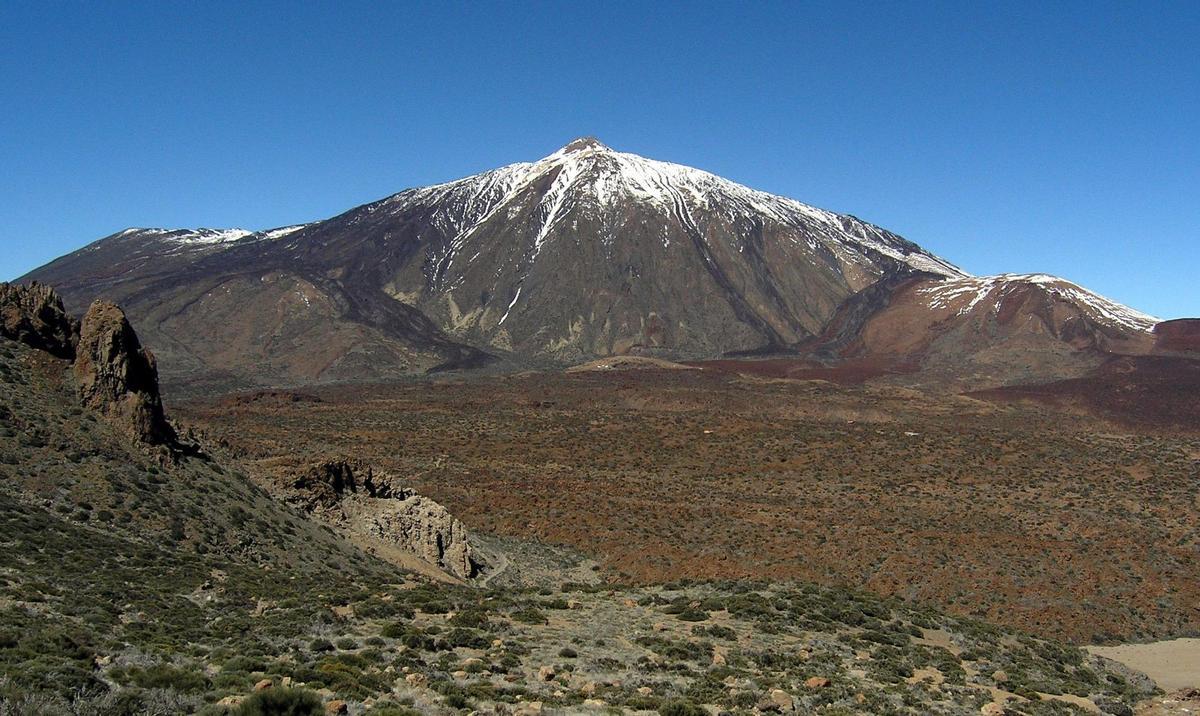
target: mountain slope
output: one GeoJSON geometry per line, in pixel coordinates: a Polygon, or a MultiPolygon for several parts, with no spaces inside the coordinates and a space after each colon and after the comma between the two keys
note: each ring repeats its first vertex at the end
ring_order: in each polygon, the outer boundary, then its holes
{"type": "Polygon", "coordinates": [[[235,382],[293,382],[384,377],[446,365],[474,364],[509,353],[527,361],[573,362],[587,358],[635,351],[701,359],[730,352],[783,349],[818,333],[845,299],[883,277],[916,270],[958,278],[964,273],[898,236],[864,222],[751,189],[698,170],[614,151],[592,139],[581,139],[534,163],[515,164],[449,183],[405,191],[322,222],[268,231],[131,229],[114,235],[34,271],[27,278],[55,284],[75,312],[98,295],[123,304],[147,343],[163,358],[168,381],[203,376],[235,382]]]}
{"type": "Polygon", "coordinates": [[[1155,329],[1158,319],[1118,304],[1061,278],[1040,274],[948,278],[914,274],[883,280],[847,301],[818,337],[806,343],[801,350],[826,361],[867,363],[876,368],[921,373],[921,378],[968,385],[987,386],[1076,377],[1100,365],[1111,355],[1143,355],[1155,350],[1155,329]]]}

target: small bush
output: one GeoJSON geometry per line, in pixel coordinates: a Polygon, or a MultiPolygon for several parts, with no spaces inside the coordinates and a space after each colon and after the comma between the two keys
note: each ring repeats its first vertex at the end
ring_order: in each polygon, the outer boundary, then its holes
{"type": "Polygon", "coordinates": [[[658,713],[664,716],[708,716],[708,712],[703,708],[688,701],[677,700],[666,703],[658,708],[658,713]]]}
{"type": "Polygon", "coordinates": [[[313,692],[300,689],[269,689],[255,694],[242,703],[234,713],[238,716],[323,716],[324,710],[319,696],[313,692]]]}

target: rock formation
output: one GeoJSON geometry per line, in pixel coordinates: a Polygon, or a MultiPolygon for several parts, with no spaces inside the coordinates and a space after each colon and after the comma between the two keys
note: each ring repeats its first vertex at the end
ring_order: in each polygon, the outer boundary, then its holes
{"type": "Polygon", "coordinates": [[[61,299],[51,287],[34,282],[28,285],[0,283],[0,335],[66,359],[74,359],[79,335],[79,325],[65,310],[61,299]]]}
{"type": "Polygon", "coordinates": [[[283,500],[325,519],[340,528],[396,546],[459,578],[468,579],[477,575],[480,565],[469,543],[466,527],[438,503],[407,488],[394,487],[387,476],[377,475],[370,466],[357,461],[335,460],[314,465],[285,485],[283,500]]]}
{"type": "Polygon", "coordinates": [[[156,363],[153,355],[143,348],[121,309],[110,301],[97,300],[91,305],[82,322],[74,369],[81,400],[84,406],[99,412],[141,441],[150,444],[164,444],[174,441],[174,432],[164,415],[159,389],[156,363]]]}

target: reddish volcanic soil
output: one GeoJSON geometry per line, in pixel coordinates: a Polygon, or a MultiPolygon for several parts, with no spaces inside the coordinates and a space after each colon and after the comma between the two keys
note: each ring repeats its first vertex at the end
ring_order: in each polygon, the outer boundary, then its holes
{"type": "MultiPolygon", "coordinates": [[[[305,462],[343,455],[365,458],[441,502],[476,530],[572,546],[599,559],[611,578],[644,582],[686,577],[796,578],[868,588],[1039,633],[1079,640],[1181,636],[1200,631],[1200,431],[1128,430],[1037,403],[1003,404],[963,397],[929,396],[907,389],[799,380],[785,362],[722,363],[700,371],[641,369],[529,374],[366,386],[306,388],[317,400],[211,400],[171,406],[175,415],[204,431],[255,474],[287,473],[305,462]]],[[[1169,400],[1167,386],[1148,379],[1128,399],[1169,400]]],[[[1121,395],[1119,366],[1111,367],[1105,388],[1121,395]]]]}
{"type": "Polygon", "coordinates": [[[974,396],[1002,402],[1034,401],[1066,408],[1080,409],[1130,427],[1171,430],[1200,431],[1200,360],[1153,356],[1120,356],[1111,359],[1087,377],[1060,381],[1039,385],[1017,386],[977,392],[974,396]]]}

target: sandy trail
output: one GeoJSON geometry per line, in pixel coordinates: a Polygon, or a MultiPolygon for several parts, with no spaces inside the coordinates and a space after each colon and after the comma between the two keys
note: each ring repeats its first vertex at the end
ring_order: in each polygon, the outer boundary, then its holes
{"type": "Polygon", "coordinates": [[[1165,691],[1170,692],[1188,688],[1200,688],[1200,638],[1182,638],[1172,640],[1142,644],[1128,644],[1109,647],[1093,646],[1085,647],[1092,653],[1118,661],[1149,676],[1165,691]]]}

